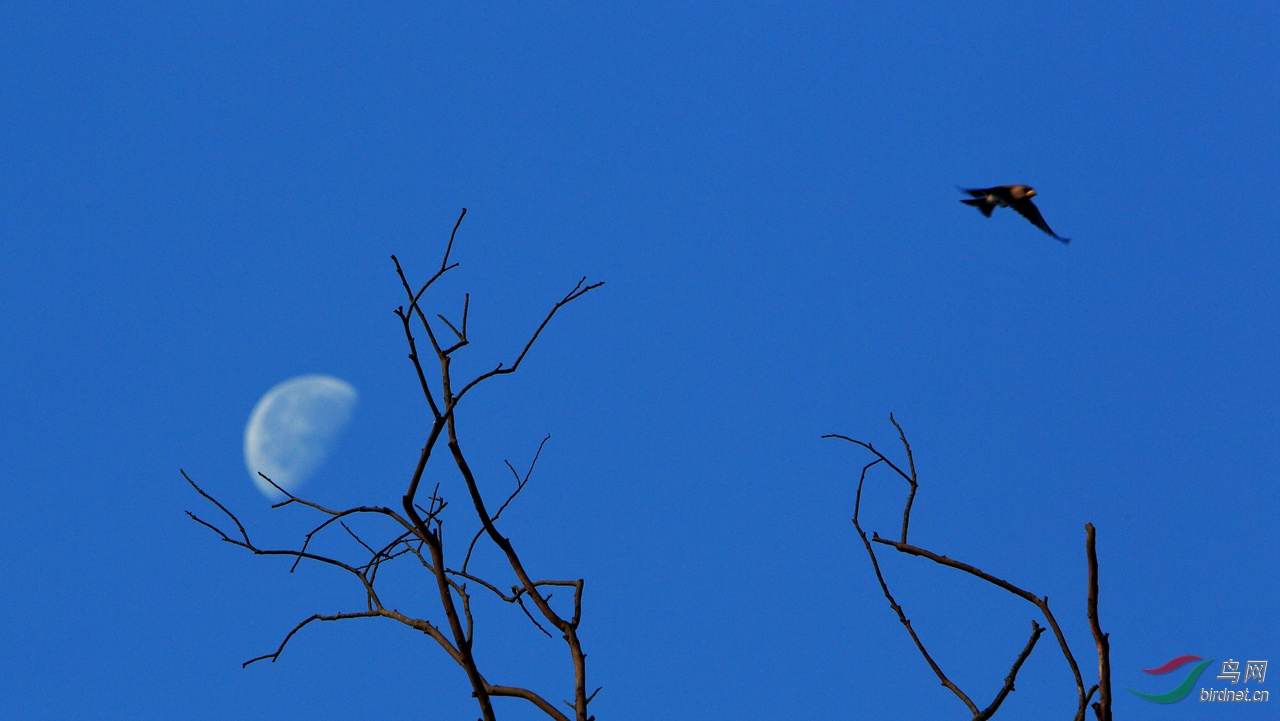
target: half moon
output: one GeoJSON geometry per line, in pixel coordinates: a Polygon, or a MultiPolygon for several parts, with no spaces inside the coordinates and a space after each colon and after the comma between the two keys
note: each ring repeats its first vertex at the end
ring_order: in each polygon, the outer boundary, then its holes
{"type": "Polygon", "coordinates": [[[306,375],[290,379],[273,387],[258,401],[251,414],[245,430],[244,443],[245,462],[250,475],[261,492],[274,502],[285,497],[257,474],[266,475],[277,485],[293,494],[324,462],[333,443],[347,424],[357,400],[357,393],[351,385],[340,379],[324,375],[306,375]]]}

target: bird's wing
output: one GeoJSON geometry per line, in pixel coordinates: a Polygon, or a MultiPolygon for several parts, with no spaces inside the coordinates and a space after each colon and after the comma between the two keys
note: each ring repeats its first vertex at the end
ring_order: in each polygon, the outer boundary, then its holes
{"type": "Polygon", "coordinates": [[[1065,243],[1071,239],[1059,236],[1051,229],[1043,218],[1037,207],[1029,200],[1022,200],[1012,204],[1013,209],[1026,218],[1040,230],[1065,243]]]}
{"type": "Polygon", "coordinates": [[[987,202],[985,198],[971,198],[969,199],[961,199],[961,203],[978,208],[985,217],[990,217],[993,211],[996,206],[994,204],[987,202]]]}

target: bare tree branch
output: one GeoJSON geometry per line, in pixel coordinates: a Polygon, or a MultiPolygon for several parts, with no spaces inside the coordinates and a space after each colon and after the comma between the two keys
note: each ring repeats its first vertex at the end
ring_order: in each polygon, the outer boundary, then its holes
{"type": "Polygon", "coordinates": [[[335,621],[356,618],[378,617],[378,612],[368,611],[370,612],[345,613],[331,614],[333,615],[314,614],[296,625],[283,639],[275,652],[250,659],[242,664],[242,669],[258,661],[269,659],[273,663],[277,660],[287,644],[298,631],[314,621],[335,621]]]}
{"type": "MultiPolygon", "coordinates": [[[[953,682],[949,679],[927,650],[887,586],[873,548],[859,522],[860,500],[867,473],[871,468],[880,463],[890,463],[882,456],[863,467],[858,485],[855,500],[855,512],[853,520],[856,530],[862,540],[871,560],[874,571],[883,593],[902,624],[907,630],[917,648],[942,684],[958,697],[975,716],[981,713],[975,703],[953,682]]],[[[860,445],[867,445],[854,441],[860,445]]]]}
{"type": "Polygon", "coordinates": [[[552,636],[524,602],[529,598],[541,616],[560,631],[568,645],[574,669],[574,721],[593,721],[586,708],[595,693],[586,694],[585,657],[576,634],[582,611],[583,580],[532,580],[510,541],[499,534],[494,523],[527,484],[549,436],[541,442],[523,478],[507,463],[517,485],[492,515],[488,511],[478,483],[459,446],[456,431],[456,407],[464,394],[486,378],[515,371],[558,309],[603,284],[585,285],[585,278],[553,306],[512,363],[476,377],[454,394],[450,355],[467,345],[470,296],[465,294],[461,322],[457,326],[442,314],[434,314],[454,335],[456,343],[442,347],[422,306],[424,293],[457,263],[449,263],[453,244],[466,209],[455,223],[438,270],[416,290],[395,255],[391,258],[409,305],[396,308],[409,349],[409,358],[432,415],[425,441],[401,501],[403,514],[381,506],[359,506],[338,511],[294,495],[265,476],[261,477],[286,497],[272,508],[296,505],[318,512],[324,518],[303,536],[299,549],[265,549],[254,545],[237,517],[183,473],[183,477],[237,526],[239,537],[228,535],[216,525],[187,512],[191,519],[217,533],[222,540],[257,554],[293,557],[292,571],[304,559],[341,569],[357,577],[366,596],[366,611],[311,615],[289,631],[273,653],[253,658],[244,665],[267,659],[275,662],[296,633],[314,621],[330,621],[383,616],[418,630],[433,638],[466,673],[484,721],[496,719],[490,697],[522,698],[557,721],[569,721],[569,717],[539,694],[529,689],[490,683],[481,672],[472,647],[475,625],[467,583],[474,582],[521,610],[544,635],[552,636]],[[446,566],[443,515],[449,504],[439,493],[439,483],[422,505],[416,501],[424,473],[438,441],[447,428],[450,452],[482,526],[468,547],[460,571],[446,566]],[[440,628],[426,620],[409,617],[383,604],[375,588],[381,566],[403,556],[413,556],[431,574],[447,623],[440,628]],[[507,594],[498,585],[467,570],[478,539],[485,534],[499,546],[518,581],[507,594]],[[355,543],[364,559],[354,562],[311,552],[312,540],[335,522],[355,543]],[[393,520],[395,531],[389,539],[368,542],[347,523],[348,518],[365,515],[381,516],[393,520]],[[415,317],[427,335],[440,366],[439,393],[433,390],[418,350],[413,327],[415,317]],[[552,610],[550,587],[573,587],[573,615],[568,621],[552,610]]]}
{"type": "Polygon", "coordinates": [[[910,491],[904,506],[903,519],[900,542],[907,543],[907,538],[910,513],[918,487],[916,470],[911,449],[903,430],[891,413],[889,417],[891,422],[899,432],[900,439],[907,456],[910,472],[910,491]]]}
{"type": "Polygon", "coordinates": [[[516,371],[520,363],[556,312],[562,307],[591,291],[604,285],[602,281],[583,287],[587,278],[583,277],[571,292],[554,305],[510,367],[504,368],[501,363],[493,370],[482,374],[464,386],[454,399],[455,403],[463,397],[472,387],[493,376],[512,373],[516,371]]]}
{"type": "Polygon", "coordinates": [[[525,688],[502,686],[488,686],[487,690],[490,695],[497,696],[519,698],[529,701],[549,716],[558,721],[569,721],[569,719],[552,704],[534,692],[525,688]]]}
{"type": "Polygon", "coordinates": [[[1098,613],[1098,564],[1096,552],[1096,534],[1094,526],[1088,522],[1085,526],[1086,534],[1086,551],[1088,562],[1088,579],[1087,614],[1097,649],[1099,666],[1099,701],[1093,706],[1098,721],[1112,721],[1109,649],[1109,634],[1102,633],[1098,613]]]}
{"type": "Polygon", "coordinates": [[[872,539],[877,543],[883,543],[911,556],[918,556],[974,576],[1028,601],[1036,604],[1056,637],[1066,661],[1071,668],[1071,675],[1075,676],[1075,684],[1080,693],[1080,699],[1084,699],[1084,682],[1080,677],[1080,668],[1075,662],[1075,658],[1052,611],[1048,610],[1048,597],[1040,598],[1035,594],[979,569],[964,562],[955,560],[907,543],[901,543],[874,535],[872,539]]]}
{"type": "MultiPolygon", "coordinates": [[[[410,351],[408,357],[413,363],[421,389],[432,411],[434,417],[438,419],[441,415],[427,380],[419,358],[416,342],[411,329],[412,312],[407,312],[401,307],[393,312],[400,318],[410,351]]],[[[399,267],[398,261],[393,254],[392,258],[396,265],[407,292],[408,290],[407,281],[404,281],[403,274],[399,267]]]]}
{"type": "MultiPolygon", "coordinates": [[[[550,607],[549,598],[538,593],[538,586],[528,575],[511,542],[500,534],[486,508],[473,473],[462,452],[456,433],[456,415],[450,415],[448,422],[449,439],[448,444],[456,465],[465,482],[478,517],[489,536],[506,556],[509,565],[538,609],[549,622],[561,631],[569,648],[575,672],[575,709],[578,719],[587,719],[585,654],[582,650],[577,634],[581,589],[576,597],[574,619],[566,622],[550,607]]],[[[578,584],[584,583],[579,579],[578,584]]]]}
{"type": "MultiPolygon", "coordinates": [[[[527,483],[546,442],[551,438],[548,434],[540,444],[523,479],[519,475],[509,461],[504,461],[515,477],[518,485],[494,514],[493,519],[496,522],[506,508],[527,483]]],[[[469,546],[462,565],[462,571],[466,571],[476,544],[480,537],[484,534],[485,530],[482,526],[476,533],[469,546]]]]}
{"type": "MultiPolygon", "coordinates": [[[[987,719],[995,713],[1009,693],[1013,691],[1017,672],[1030,654],[1044,629],[1033,620],[1033,635],[1014,663],[1004,685],[990,706],[982,711],[953,683],[949,680],[928,652],[890,592],[874,550],[873,542],[889,546],[902,553],[921,557],[970,574],[1034,604],[1045,617],[1072,672],[1078,693],[1076,721],[1082,721],[1089,700],[1099,685],[1086,690],[1080,671],[1061,628],[1049,607],[1047,597],[1040,597],[973,566],[907,543],[910,512],[918,487],[917,474],[911,447],[901,426],[891,415],[890,420],[897,431],[907,457],[908,472],[899,467],[871,444],[838,434],[829,434],[823,438],[839,438],[866,449],[876,457],[863,467],[858,482],[853,523],[866,548],[882,590],[900,621],[907,629],[917,648],[945,687],[951,690],[972,711],[975,720],[987,719]],[[860,524],[861,495],[869,470],[883,463],[908,482],[910,489],[904,507],[900,541],[886,539],[873,532],[870,540],[860,524]]],[[[1093,528],[1090,524],[1087,528],[1087,549],[1090,555],[1090,619],[1099,649],[1101,698],[1106,700],[1093,704],[1100,721],[1110,721],[1110,691],[1107,640],[1096,623],[1096,578],[1097,562],[1093,544],[1093,528]]]]}
{"type": "MultiPolygon", "coordinates": [[[[180,473],[195,490],[203,497],[215,505],[234,522],[239,530],[245,545],[250,545],[250,541],[244,527],[234,515],[219,502],[198,486],[184,471],[180,469],[180,473]]],[[[231,541],[222,532],[215,527],[202,521],[199,522],[213,529],[223,536],[224,540],[231,541]]],[[[188,515],[195,519],[195,516],[188,511],[188,515]]]]}
{"type": "Polygon", "coordinates": [[[1078,689],[1080,702],[1084,703],[1085,689],[1078,665],[1056,619],[1049,608],[1047,596],[1042,598],[969,565],[912,545],[897,542],[875,536],[872,541],[891,546],[900,552],[926,558],[942,565],[960,570],[982,579],[1030,602],[1036,606],[1045,617],[1059,643],[1060,648],[1072,671],[1078,689]]]}
{"type": "Polygon", "coordinates": [[[898,429],[902,443],[907,455],[910,473],[905,472],[871,444],[839,434],[825,434],[823,438],[837,438],[860,446],[871,452],[882,462],[892,469],[909,484],[910,490],[904,509],[901,537],[902,542],[906,543],[910,512],[918,486],[918,481],[911,449],[903,431],[890,413],[890,421],[898,429]]]}
{"type": "Polygon", "coordinates": [[[1032,620],[1033,631],[1028,642],[1013,664],[1009,674],[1005,679],[1005,683],[991,704],[975,717],[975,721],[982,721],[991,717],[997,710],[1008,694],[1013,691],[1017,673],[1022,665],[1029,656],[1044,629],[1032,620]]]}

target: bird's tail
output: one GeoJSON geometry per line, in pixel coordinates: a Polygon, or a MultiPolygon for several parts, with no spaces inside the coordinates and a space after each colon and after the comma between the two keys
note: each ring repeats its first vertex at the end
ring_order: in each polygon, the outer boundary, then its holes
{"type": "Polygon", "coordinates": [[[959,202],[978,208],[986,217],[990,217],[995,206],[991,203],[987,202],[985,198],[976,198],[972,199],[963,199],[959,202]]]}

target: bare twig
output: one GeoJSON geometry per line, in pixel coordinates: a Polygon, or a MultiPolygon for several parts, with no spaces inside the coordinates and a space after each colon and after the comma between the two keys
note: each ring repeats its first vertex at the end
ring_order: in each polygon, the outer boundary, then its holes
{"type": "MultiPolygon", "coordinates": [[[[180,473],[195,490],[203,497],[215,505],[226,515],[233,521],[239,530],[245,545],[250,545],[250,541],[245,529],[236,516],[233,514],[218,501],[202,489],[186,474],[184,470],[180,469],[180,473]]],[[[221,531],[207,523],[201,521],[199,522],[213,529],[224,536],[224,540],[231,541],[221,531]]],[[[196,517],[188,511],[188,515],[194,518],[196,517]]]]}
{"type": "Polygon", "coordinates": [[[1017,673],[1022,665],[1029,656],[1044,629],[1033,620],[1033,631],[1026,645],[1013,664],[1009,674],[1005,679],[1005,683],[991,704],[975,717],[975,721],[982,721],[991,717],[997,710],[1008,694],[1013,691],[1017,673]]]}
{"type": "Polygon", "coordinates": [[[455,402],[459,400],[472,388],[481,382],[496,375],[514,373],[523,359],[548,323],[558,310],[562,307],[591,291],[604,285],[603,281],[584,286],[586,280],[584,276],[577,284],[574,289],[558,302],[553,307],[533,334],[513,363],[508,367],[504,367],[501,362],[495,369],[482,374],[464,386],[462,390],[455,396],[455,402]]]}
{"type": "Polygon", "coordinates": [[[273,663],[277,660],[287,644],[298,631],[314,621],[334,621],[357,618],[378,617],[378,613],[374,611],[346,613],[340,613],[328,615],[314,614],[296,625],[283,639],[275,652],[250,659],[242,664],[242,669],[258,661],[269,659],[273,663]]]}
{"type": "MultiPolygon", "coordinates": [[[[540,444],[523,479],[519,475],[509,461],[504,461],[515,477],[517,486],[494,514],[493,519],[496,522],[504,510],[526,485],[546,442],[551,438],[547,435],[540,444]]],[[[482,526],[476,533],[470,543],[461,570],[466,571],[477,541],[484,534],[485,530],[482,526]]]]}
{"type": "Polygon", "coordinates": [[[467,328],[469,312],[469,292],[464,295],[464,309],[462,319],[462,331],[461,335],[464,340],[467,336],[467,328]]]}
{"type": "MultiPolygon", "coordinates": [[[[1095,684],[1089,688],[1086,697],[1085,702],[1087,705],[1089,701],[1093,696],[1099,689],[1099,685],[1095,684]]],[[[1074,716],[1075,721],[1083,721],[1085,715],[1085,711],[1082,707],[1077,713],[1075,717],[1074,716]]],[[[1096,714],[1100,710],[1100,705],[1098,702],[1094,702],[1093,706],[1096,714]]]]}
{"type": "Polygon", "coordinates": [[[353,531],[347,526],[345,522],[339,521],[341,526],[354,540],[371,554],[377,557],[377,552],[369,546],[353,531]]]}
{"type": "Polygon", "coordinates": [[[517,594],[515,600],[518,605],[525,614],[528,619],[545,635],[549,638],[552,638],[552,634],[546,630],[536,618],[532,614],[525,605],[522,597],[517,594]]]}
{"type": "Polygon", "coordinates": [[[448,326],[451,331],[453,331],[458,340],[462,341],[466,339],[462,334],[446,317],[441,314],[437,314],[437,317],[448,326]]]}
{"type": "MultiPolygon", "coordinates": [[[[412,313],[404,311],[403,306],[393,311],[401,320],[410,352],[408,356],[414,365],[421,389],[428,402],[434,417],[438,419],[441,415],[427,380],[419,358],[416,342],[411,329],[411,321],[412,313]]],[[[408,285],[404,278],[397,259],[392,256],[407,292],[408,285]]]]}
{"type": "MultiPolygon", "coordinates": [[[[457,263],[450,265],[449,259],[456,234],[467,211],[463,207],[452,231],[439,269],[415,294],[412,290],[396,255],[391,256],[399,278],[410,302],[409,309],[400,308],[395,311],[402,321],[404,330],[410,349],[410,358],[414,364],[421,386],[435,417],[439,418],[441,413],[426,381],[410,326],[410,318],[416,314],[422,323],[437,354],[442,352],[431,328],[418,303],[427,289],[447,271],[457,267],[457,263]]],[[[466,320],[466,310],[464,306],[463,336],[465,337],[466,320]]],[[[459,348],[466,341],[459,341],[459,348]]]]}
{"type": "Polygon", "coordinates": [[[905,472],[872,445],[872,444],[851,438],[841,434],[826,434],[821,438],[834,438],[841,439],[862,447],[874,454],[878,459],[892,469],[910,485],[913,481],[912,476],[905,472]]]}
{"type": "Polygon", "coordinates": [[[912,451],[902,428],[891,413],[889,419],[898,431],[907,456],[910,472],[910,490],[904,506],[903,519],[900,542],[907,543],[907,538],[910,513],[918,487],[917,475],[912,451]]]}
{"type": "Polygon", "coordinates": [[[462,208],[459,216],[451,232],[449,240],[439,268],[431,278],[423,284],[416,294],[411,294],[412,303],[416,306],[417,302],[429,287],[445,273],[452,268],[458,267],[457,263],[449,265],[449,259],[456,235],[461,223],[467,212],[467,208],[462,208]]]}

